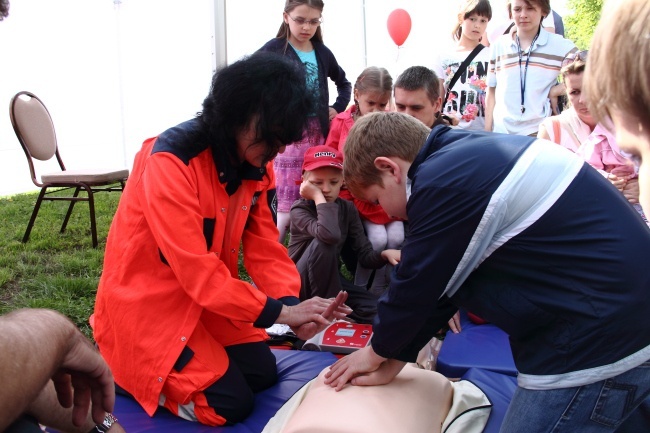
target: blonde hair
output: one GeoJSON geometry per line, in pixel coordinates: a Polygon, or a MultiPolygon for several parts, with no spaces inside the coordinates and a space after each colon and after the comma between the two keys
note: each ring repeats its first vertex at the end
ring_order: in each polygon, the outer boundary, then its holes
{"type": "Polygon", "coordinates": [[[396,112],[375,112],[364,115],[355,122],[348,135],[344,149],[344,166],[343,175],[347,187],[353,195],[358,195],[364,189],[373,185],[383,185],[379,171],[375,167],[374,162],[377,157],[398,157],[405,161],[410,162],[414,160],[430,133],[430,129],[415,118],[407,114],[396,112]]]}
{"type": "Polygon", "coordinates": [[[466,0],[461,6],[457,18],[457,23],[452,32],[452,38],[456,41],[460,40],[462,35],[462,25],[465,20],[471,17],[472,13],[487,18],[489,22],[492,17],[492,11],[491,6],[488,0],[466,0]]]}
{"type": "Polygon", "coordinates": [[[647,66],[650,62],[650,2],[646,0],[609,0],[605,4],[600,21],[594,33],[585,75],[585,87],[588,94],[590,112],[599,121],[607,120],[613,110],[625,116],[632,116],[639,121],[645,130],[650,131],[650,85],[647,66]]]}

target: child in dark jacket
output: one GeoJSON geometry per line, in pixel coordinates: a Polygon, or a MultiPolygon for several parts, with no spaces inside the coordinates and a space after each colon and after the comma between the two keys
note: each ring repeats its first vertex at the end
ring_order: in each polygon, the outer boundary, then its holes
{"type": "Polygon", "coordinates": [[[355,311],[349,317],[361,322],[370,321],[376,310],[376,297],[363,289],[346,283],[340,273],[340,251],[348,237],[360,264],[365,267],[375,269],[380,268],[387,263],[397,264],[400,258],[400,250],[389,249],[375,252],[365,233],[358,212],[353,203],[338,197],[342,182],[343,156],[341,152],[328,146],[315,146],[307,150],[303,165],[303,179],[299,189],[301,197],[291,206],[290,241],[288,247],[289,255],[297,265],[301,278],[300,299],[307,299],[317,296],[326,298],[335,297],[344,287],[349,293],[347,304],[355,311]]]}

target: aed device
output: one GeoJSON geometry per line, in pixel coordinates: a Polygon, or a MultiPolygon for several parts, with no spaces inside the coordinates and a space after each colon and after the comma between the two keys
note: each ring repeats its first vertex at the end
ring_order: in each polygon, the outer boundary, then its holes
{"type": "Polygon", "coordinates": [[[372,325],[366,324],[351,323],[344,321],[336,321],[310,339],[306,341],[302,347],[302,350],[319,351],[323,351],[347,354],[368,346],[373,334],[372,329],[372,325]]]}

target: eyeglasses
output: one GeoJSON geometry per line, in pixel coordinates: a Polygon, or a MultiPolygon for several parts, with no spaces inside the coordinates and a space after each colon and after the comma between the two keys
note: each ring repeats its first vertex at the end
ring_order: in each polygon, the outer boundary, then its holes
{"type": "Polygon", "coordinates": [[[301,26],[307,24],[311,26],[319,26],[323,21],[322,17],[317,19],[307,20],[301,17],[295,18],[292,17],[288,14],[287,14],[295,23],[301,26]]]}
{"type": "Polygon", "coordinates": [[[588,50],[578,51],[574,56],[568,56],[562,61],[561,68],[563,68],[572,64],[577,61],[587,62],[588,52],[588,50]]]}

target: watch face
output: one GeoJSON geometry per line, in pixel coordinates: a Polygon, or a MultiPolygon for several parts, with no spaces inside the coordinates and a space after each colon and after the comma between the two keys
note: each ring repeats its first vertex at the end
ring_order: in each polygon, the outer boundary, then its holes
{"type": "Polygon", "coordinates": [[[111,413],[107,413],[102,424],[104,428],[105,426],[106,432],[116,421],[117,423],[117,418],[112,414],[111,413]]]}

